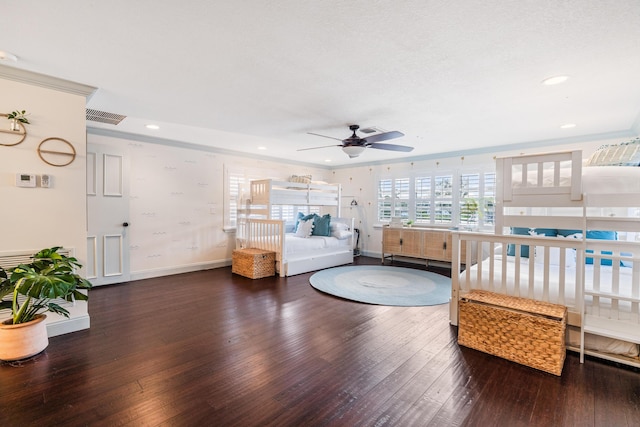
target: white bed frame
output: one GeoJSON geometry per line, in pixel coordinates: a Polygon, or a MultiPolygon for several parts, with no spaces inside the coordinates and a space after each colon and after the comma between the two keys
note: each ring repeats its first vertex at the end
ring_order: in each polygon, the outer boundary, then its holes
{"type": "Polygon", "coordinates": [[[342,190],[339,184],[298,183],[268,179],[251,181],[250,186],[250,197],[248,206],[244,207],[249,212],[240,212],[244,215],[252,217],[270,218],[272,205],[318,206],[330,207],[335,208],[336,216],[339,216],[341,205],[341,196],[342,190]]]}
{"type": "MultiPolygon", "coordinates": [[[[621,194],[589,195],[582,190],[582,152],[577,150],[555,153],[498,158],[496,164],[497,181],[496,222],[495,234],[453,232],[453,258],[452,271],[459,271],[466,261],[460,259],[460,247],[467,246],[467,263],[471,262],[471,248],[476,247],[478,259],[493,258],[496,245],[501,244],[505,253],[508,244],[563,248],[561,254],[568,248],[576,250],[576,283],[566,283],[560,268],[558,288],[551,293],[547,291],[539,299],[568,306],[568,324],[580,328],[580,344],[579,348],[581,363],[585,354],[640,367],[640,359],[584,350],[584,333],[640,344],[640,242],[581,239],[563,239],[552,237],[508,235],[503,232],[508,227],[579,229],[585,237],[587,230],[611,230],[621,232],[640,232],[640,218],[592,214],[595,208],[640,208],[640,194],[621,194]],[[602,272],[598,262],[599,258],[612,259],[611,280],[613,284],[611,293],[601,291],[599,285],[602,272]],[[631,293],[623,295],[619,292],[619,265],[622,260],[631,265],[632,273],[631,293]],[[518,167],[519,182],[525,182],[528,171],[537,171],[538,183],[523,186],[512,183],[518,167]],[[571,179],[569,184],[560,185],[560,167],[570,167],[571,179]],[[584,258],[594,257],[593,277],[585,277],[584,258]],[[553,185],[542,185],[542,169],[550,170],[554,179],[553,185]],[[570,286],[576,302],[568,305],[565,294],[570,286]],[[585,292],[585,283],[592,283],[593,289],[585,292]],[[602,250],[612,251],[612,255],[599,255],[602,250]],[[554,300],[548,295],[557,293],[558,297],[554,300]],[[606,302],[606,309],[600,307],[600,302],[606,302]],[[595,252],[587,254],[587,249],[595,252]]],[[[478,270],[468,270],[460,276],[452,274],[451,324],[458,325],[458,299],[484,281],[486,290],[509,294],[504,283],[492,280],[494,272],[478,270]]],[[[541,277],[533,277],[534,265],[525,263],[523,268],[530,268],[526,294],[517,296],[530,297],[535,286],[549,286],[549,251],[545,248],[544,271],[541,277]]],[[[520,265],[520,247],[516,246],[516,266],[520,265]]],[[[490,268],[506,268],[501,264],[490,268]]]]}
{"type": "MultiPolygon", "coordinates": [[[[257,248],[276,252],[276,269],[281,277],[289,276],[336,266],[353,263],[353,235],[345,241],[343,246],[322,249],[291,254],[287,251],[285,235],[285,220],[259,219],[248,219],[245,224],[244,247],[257,248]]],[[[331,218],[332,223],[339,222],[346,223],[350,230],[354,229],[354,219],[336,218],[331,218]]]]}
{"type": "Polygon", "coordinates": [[[276,253],[276,269],[281,277],[294,275],[340,265],[353,263],[354,233],[341,246],[292,254],[287,251],[285,235],[286,225],[284,220],[270,219],[273,205],[320,206],[329,208],[337,214],[330,219],[332,223],[340,222],[346,224],[350,231],[354,232],[354,218],[339,218],[341,202],[341,184],[306,184],[266,179],[251,182],[250,187],[251,198],[243,208],[238,211],[236,243],[237,248],[247,247],[268,250],[276,253]]]}

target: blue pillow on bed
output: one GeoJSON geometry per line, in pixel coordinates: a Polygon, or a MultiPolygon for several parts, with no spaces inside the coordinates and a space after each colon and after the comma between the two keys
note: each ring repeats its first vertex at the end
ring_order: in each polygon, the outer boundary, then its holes
{"type": "MultiPolygon", "coordinates": [[[[589,239],[612,240],[617,240],[617,232],[613,231],[605,231],[591,230],[587,230],[587,234],[586,238],[589,239]]],[[[611,266],[612,264],[612,259],[600,259],[600,265],[611,266]]],[[[587,257],[585,260],[585,264],[593,264],[595,260],[591,257],[587,257]]],[[[600,253],[603,255],[613,255],[612,251],[601,251],[600,253]]],[[[586,253],[594,253],[594,250],[586,250],[586,253]]]]}
{"type": "MultiPolygon", "coordinates": [[[[512,235],[529,235],[530,228],[512,227],[511,232],[512,235]]],[[[529,258],[529,245],[525,246],[521,246],[520,256],[529,258]]],[[[515,256],[515,250],[516,244],[509,244],[507,248],[507,256],[515,256]]]]}
{"type": "MultiPolygon", "coordinates": [[[[558,236],[558,230],[549,228],[533,228],[511,227],[511,234],[518,235],[531,235],[558,236]]],[[[527,258],[529,257],[529,245],[525,246],[521,246],[521,251],[520,256],[527,258]]],[[[515,244],[510,244],[507,248],[507,256],[515,256],[515,244]]]]}
{"type": "Polygon", "coordinates": [[[588,239],[612,240],[617,240],[617,232],[615,231],[605,231],[591,230],[587,230],[586,237],[588,239]]]}
{"type": "Polygon", "coordinates": [[[559,234],[557,229],[543,228],[536,228],[532,229],[532,232],[538,235],[550,236],[554,237],[558,235],[559,234]]]}
{"type": "MultiPolygon", "coordinates": [[[[600,261],[600,265],[607,266],[612,266],[612,259],[601,259],[600,261]]],[[[594,259],[591,257],[587,257],[584,262],[588,265],[594,264],[594,259]]],[[[611,251],[600,251],[601,256],[602,255],[611,255],[614,253],[611,251]]],[[[594,251],[592,250],[587,250],[584,252],[589,253],[594,253],[594,251]]]]}
{"type": "Polygon", "coordinates": [[[557,235],[560,236],[566,237],[572,235],[578,234],[582,234],[582,230],[558,229],[557,231],[557,235]]]}
{"type": "Polygon", "coordinates": [[[314,226],[313,230],[312,235],[319,236],[327,236],[327,237],[331,235],[331,229],[330,224],[331,216],[328,214],[323,215],[322,217],[314,214],[314,226]]]}

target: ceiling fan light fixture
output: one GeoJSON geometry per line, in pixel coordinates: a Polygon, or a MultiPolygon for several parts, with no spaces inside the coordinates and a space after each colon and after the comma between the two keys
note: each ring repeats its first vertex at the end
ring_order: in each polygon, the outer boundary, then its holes
{"type": "Polygon", "coordinates": [[[342,149],[349,157],[349,158],[353,158],[357,157],[364,151],[366,147],[364,146],[343,146],[342,149]]]}

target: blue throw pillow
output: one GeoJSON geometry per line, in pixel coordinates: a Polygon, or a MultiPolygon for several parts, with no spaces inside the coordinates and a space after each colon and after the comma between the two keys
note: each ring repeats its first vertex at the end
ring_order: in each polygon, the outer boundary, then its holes
{"type": "MultiPolygon", "coordinates": [[[[617,232],[613,231],[605,231],[591,230],[587,230],[586,238],[589,239],[612,240],[617,240],[617,232]]],[[[601,265],[610,266],[612,265],[612,259],[601,259],[600,263],[601,265]]],[[[595,260],[591,257],[587,257],[585,260],[585,264],[593,264],[595,260]]],[[[600,253],[603,255],[612,255],[612,251],[601,251],[600,253]]],[[[594,253],[593,250],[586,250],[586,253],[594,253]]]]}
{"type": "Polygon", "coordinates": [[[322,236],[327,236],[327,237],[331,235],[330,222],[331,216],[328,214],[323,215],[322,217],[314,214],[314,227],[311,235],[322,236]]]}
{"type": "Polygon", "coordinates": [[[539,228],[534,228],[536,229],[531,230],[537,234],[537,235],[541,235],[554,237],[558,235],[559,234],[557,229],[539,228]]]}
{"type": "Polygon", "coordinates": [[[576,234],[582,234],[582,230],[572,230],[558,229],[557,231],[557,235],[565,237],[576,234]]]}
{"type": "Polygon", "coordinates": [[[617,232],[615,231],[605,231],[591,230],[587,230],[586,237],[588,239],[612,240],[617,240],[617,232]]]}
{"type": "MultiPolygon", "coordinates": [[[[558,236],[558,229],[537,228],[533,228],[511,227],[511,234],[522,235],[532,235],[534,232],[536,235],[553,236],[558,236]]],[[[529,258],[529,245],[525,246],[521,246],[521,257],[529,258]]],[[[515,245],[511,244],[507,248],[507,255],[511,256],[515,256],[515,245]]]]}
{"type": "MultiPolygon", "coordinates": [[[[512,227],[511,232],[512,235],[530,235],[529,232],[530,228],[512,227]]],[[[525,246],[521,246],[520,256],[528,258],[529,256],[529,245],[525,246]]],[[[507,248],[507,256],[515,256],[515,244],[509,244],[507,248]]]]}
{"type": "MultiPolygon", "coordinates": [[[[607,266],[612,266],[612,259],[601,259],[600,261],[600,265],[607,266]]],[[[594,263],[594,259],[592,257],[588,257],[584,260],[587,265],[592,264],[594,263]]],[[[610,251],[600,251],[600,254],[605,255],[611,255],[614,253],[610,251]]],[[[594,251],[592,250],[586,250],[586,253],[594,253],[594,251]]]]}
{"type": "MultiPolygon", "coordinates": [[[[633,262],[627,259],[625,260],[621,260],[621,266],[626,267],[633,267],[633,262]]],[[[631,253],[625,252],[621,252],[621,256],[631,257],[634,255],[631,253]]]]}

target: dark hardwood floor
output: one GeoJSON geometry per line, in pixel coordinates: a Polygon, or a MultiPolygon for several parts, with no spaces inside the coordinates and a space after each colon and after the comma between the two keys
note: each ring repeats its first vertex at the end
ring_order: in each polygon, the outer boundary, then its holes
{"type": "MultiPolygon", "coordinates": [[[[640,372],[590,359],[580,365],[577,355],[569,352],[561,378],[456,345],[456,329],[448,324],[448,305],[429,307],[393,307],[359,304],[320,293],[307,284],[310,273],[287,278],[248,279],[232,274],[231,267],[96,288],[90,292],[91,329],[53,338],[47,350],[29,361],[0,364],[0,426],[159,426],[533,426],[640,426],[640,372]]],[[[357,264],[379,264],[378,259],[359,257],[357,264]]]]}

